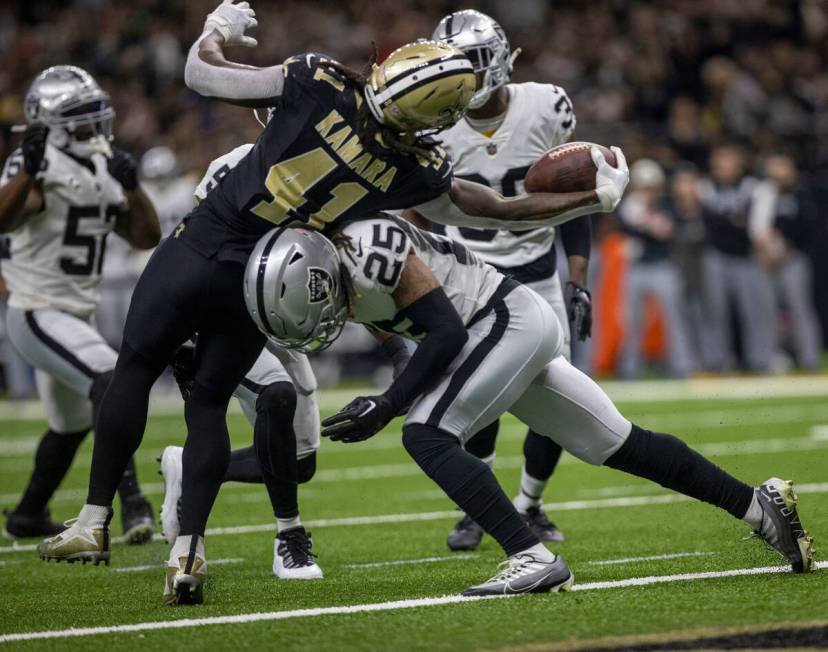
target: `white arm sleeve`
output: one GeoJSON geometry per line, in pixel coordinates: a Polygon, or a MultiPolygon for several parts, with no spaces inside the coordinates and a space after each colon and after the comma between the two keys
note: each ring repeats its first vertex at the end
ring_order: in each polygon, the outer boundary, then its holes
{"type": "Polygon", "coordinates": [[[317,388],[317,381],[307,357],[303,354],[283,348],[269,341],[266,342],[266,349],[275,356],[280,361],[291,378],[298,393],[306,396],[314,392],[317,388]]]}
{"type": "Polygon", "coordinates": [[[284,70],[282,65],[259,69],[227,68],[206,63],[198,56],[199,46],[202,39],[210,33],[206,31],[196,41],[190,49],[185,67],[185,83],[191,89],[204,96],[238,100],[251,100],[281,97],[284,86],[284,70]]]}
{"type": "Polygon", "coordinates": [[[766,236],[771,229],[774,223],[776,206],[778,193],[774,185],[770,182],[759,182],[754,191],[748,218],[748,230],[751,240],[756,241],[766,236]]]}
{"type": "Polygon", "coordinates": [[[416,211],[431,221],[444,225],[496,229],[510,229],[522,227],[555,226],[584,215],[588,215],[603,211],[600,203],[575,208],[551,218],[534,220],[505,220],[487,217],[468,215],[455,205],[447,192],[435,199],[415,207],[416,211]]]}

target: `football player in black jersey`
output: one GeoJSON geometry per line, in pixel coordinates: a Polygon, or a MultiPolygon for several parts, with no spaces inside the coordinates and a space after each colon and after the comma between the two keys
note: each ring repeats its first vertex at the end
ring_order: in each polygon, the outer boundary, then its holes
{"type": "MultiPolygon", "coordinates": [[[[574,193],[540,193],[507,199],[483,185],[453,178],[451,162],[442,149],[422,135],[450,126],[463,116],[476,85],[471,63],[456,47],[427,41],[402,46],[365,77],[320,54],[294,56],[281,65],[261,69],[227,61],[223,47],[257,43],[244,33],[257,22],[247,3],[224,2],[207,17],[203,32],[190,51],[185,72],[186,83],[201,94],[250,107],[278,107],[253,148],[155,252],[133,294],[117,366],[100,410],[87,500],[73,526],[38,546],[42,559],[107,560],[112,497],[128,459],[140,444],[146,424],[149,390],[179,345],[198,332],[195,383],[184,408],[189,434],[184,450],[181,539],[191,542],[180,558],[189,573],[202,548],[205,525],[228,462],[230,444],[224,416],[231,394],[262,349],[264,339],[247,314],[242,293],[244,265],[258,238],[274,226],[310,226],[318,230],[375,212],[417,206],[419,212],[435,222],[486,227],[557,224],[582,215],[615,209],[627,184],[629,174],[620,149],[614,149],[620,165],[612,168],[596,150],[596,190],[574,193]]],[[[200,594],[182,585],[181,601],[200,600],[200,594]]]]}

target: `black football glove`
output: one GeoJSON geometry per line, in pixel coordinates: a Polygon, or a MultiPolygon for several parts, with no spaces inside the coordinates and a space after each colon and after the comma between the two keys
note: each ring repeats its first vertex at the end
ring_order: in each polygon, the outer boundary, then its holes
{"type": "Polygon", "coordinates": [[[591,294],[587,289],[576,283],[568,281],[565,287],[564,296],[567,314],[573,329],[574,333],[581,342],[591,336],[592,324],[592,309],[591,294]]]}
{"type": "Polygon", "coordinates": [[[357,397],[336,414],[323,420],[322,436],[327,437],[334,441],[342,441],[348,443],[363,441],[373,436],[381,430],[396,416],[397,410],[392,404],[390,400],[383,395],[357,397]]]}
{"type": "Polygon", "coordinates": [[[178,386],[183,399],[186,401],[191,393],[195,380],[195,346],[190,343],[185,343],[178,347],[178,349],[174,352],[171,364],[174,378],[178,386]]]}
{"type": "Polygon", "coordinates": [[[21,148],[23,157],[23,168],[27,174],[33,177],[40,171],[45,154],[46,143],[49,131],[49,127],[42,123],[34,123],[26,127],[21,144],[21,148]]]}
{"type": "Polygon", "coordinates": [[[136,189],[138,185],[137,172],[137,164],[134,158],[126,151],[119,149],[113,149],[113,153],[112,157],[108,159],[107,166],[109,172],[114,179],[120,183],[124,190],[129,191],[136,189]]]}

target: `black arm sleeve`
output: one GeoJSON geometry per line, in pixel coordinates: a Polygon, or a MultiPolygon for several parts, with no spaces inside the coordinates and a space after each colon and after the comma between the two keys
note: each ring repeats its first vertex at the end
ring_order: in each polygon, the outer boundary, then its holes
{"type": "Polygon", "coordinates": [[[589,259],[591,250],[592,234],[591,216],[587,215],[564,223],[558,227],[560,232],[562,243],[567,256],[580,256],[589,259]]]}
{"type": "Polygon", "coordinates": [[[426,334],[408,363],[405,369],[394,381],[385,394],[398,412],[408,406],[425,388],[431,382],[444,371],[461,350],[468,338],[466,329],[459,315],[442,288],[436,288],[405,308],[403,312],[415,325],[425,330],[426,334]]]}

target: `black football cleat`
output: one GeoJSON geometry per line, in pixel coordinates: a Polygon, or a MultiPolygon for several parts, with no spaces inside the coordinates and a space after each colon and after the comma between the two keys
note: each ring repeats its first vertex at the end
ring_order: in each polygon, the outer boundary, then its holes
{"type": "Polygon", "coordinates": [[[55,536],[64,530],[64,526],[51,520],[49,511],[46,509],[41,512],[30,514],[21,513],[15,510],[4,510],[6,521],[3,535],[11,539],[26,538],[43,538],[55,536]]]}
{"type": "Polygon", "coordinates": [[[154,531],[154,517],[152,506],[143,494],[136,494],[121,501],[121,517],[124,542],[130,545],[141,545],[151,541],[154,531]]]}
{"type": "Polygon", "coordinates": [[[792,481],[784,481],[775,477],[768,480],[754,490],[763,511],[762,524],[755,534],[761,538],[790,563],[794,573],[805,573],[815,570],[813,539],[803,527],[797,511],[797,497],[793,490],[792,481]]]}
{"type": "Polygon", "coordinates": [[[447,544],[450,549],[454,551],[467,551],[477,549],[483,537],[484,531],[471,517],[465,514],[462,519],[456,523],[447,538],[447,544]]]}
{"type": "Polygon", "coordinates": [[[566,539],[560,529],[552,522],[548,518],[542,509],[538,506],[534,507],[530,507],[525,513],[521,513],[521,516],[529,527],[542,542],[562,542],[566,539]]]}

